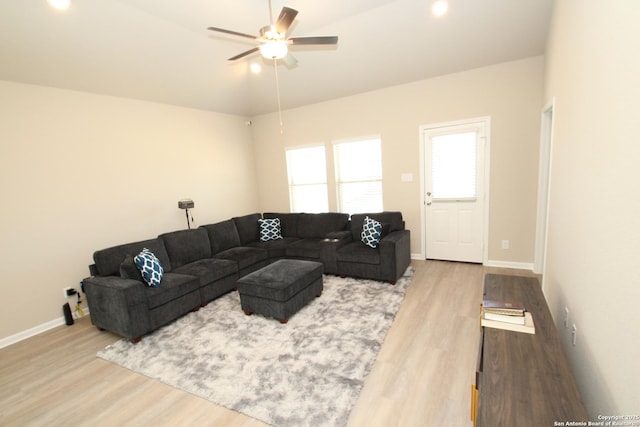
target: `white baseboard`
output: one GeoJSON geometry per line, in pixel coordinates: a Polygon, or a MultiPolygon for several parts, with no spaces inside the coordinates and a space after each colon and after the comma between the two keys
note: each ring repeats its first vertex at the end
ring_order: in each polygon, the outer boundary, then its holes
{"type": "Polygon", "coordinates": [[[488,260],[482,264],[487,267],[493,267],[504,268],[515,269],[528,270],[533,271],[533,263],[510,262],[506,261],[488,260]]]}
{"type": "MultiPolygon", "coordinates": [[[[532,263],[511,262],[505,261],[491,260],[486,261],[482,265],[489,267],[493,267],[514,269],[529,270],[533,271],[534,264],[532,263]]],[[[424,254],[417,253],[413,253],[410,255],[412,260],[419,260],[424,261],[425,259],[424,254]]]]}
{"type": "MultiPolygon", "coordinates": [[[[37,335],[52,329],[66,324],[64,316],[58,318],[21,332],[4,338],[0,339],[0,349],[37,335]]],[[[88,308],[83,308],[84,314],[82,317],[88,316],[89,312],[88,308]]],[[[77,320],[77,317],[74,316],[74,319],[77,320]]]]}

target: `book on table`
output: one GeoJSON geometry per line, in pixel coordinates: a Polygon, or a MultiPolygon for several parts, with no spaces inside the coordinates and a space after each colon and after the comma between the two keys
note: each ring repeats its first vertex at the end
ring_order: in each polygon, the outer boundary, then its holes
{"type": "Polygon", "coordinates": [[[486,327],[511,331],[522,332],[530,334],[535,334],[535,325],[532,316],[530,312],[524,312],[524,324],[511,323],[509,322],[492,320],[485,317],[486,313],[481,314],[481,326],[486,327]]]}
{"type": "Polygon", "coordinates": [[[485,312],[503,315],[518,316],[524,316],[525,309],[524,305],[520,302],[514,301],[505,301],[487,300],[483,300],[482,307],[485,312]]]}
{"type": "Polygon", "coordinates": [[[521,302],[513,301],[506,301],[484,300],[482,304],[481,317],[481,322],[482,326],[529,333],[534,334],[535,330],[531,313],[527,312],[524,306],[521,302]]]}
{"type": "Polygon", "coordinates": [[[485,319],[497,321],[523,325],[525,324],[525,314],[523,311],[522,315],[511,315],[499,314],[488,311],[483,311],[485,319]]]}

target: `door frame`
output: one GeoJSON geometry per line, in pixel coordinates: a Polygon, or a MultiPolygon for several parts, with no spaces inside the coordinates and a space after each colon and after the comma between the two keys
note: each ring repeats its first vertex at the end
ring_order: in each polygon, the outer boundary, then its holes
{"type": "Polygon", "coordinates": [[[537,274],[543,274],[545,269],[547,249],[548,220],[550,193],[553,139],[554,133],[555,109],[555,98],[552,98],[550,102],[542,108],[541,117],[540,152],[539,159],[537,212],[535,250],[533,272],[537,274]]]}
{"type": "Polygon", "coordinates": [[[488,259],[488,238],[489,226],[490,160],[491,118],[487,116],[480,117],[453,121],[424,124],[419,126],[420,181],[420,215],[421,221],[420,226],[421,246],[420,259],[426,259],[426,192],[425,188],[426,172],[425,155],[427,142],[424,137],[425,131],[444,127],[455,126],[463,126],[478,122],[484,122],[485,128],[485,138],[483,146],[484,153],[484,188],[482,220],[483,224],[482,249],[482,263],[485,264],[488,259]]]}

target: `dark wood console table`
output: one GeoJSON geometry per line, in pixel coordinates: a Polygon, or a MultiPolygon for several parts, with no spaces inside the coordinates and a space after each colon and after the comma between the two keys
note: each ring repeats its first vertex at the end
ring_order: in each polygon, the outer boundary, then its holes
{"type": "Polygon", "coordinates": [[[521,301],[532,315],[535,326],[535,334],[531,334],[481,327],[481,336],[476,377],[476,384],[472,385],[471,417],[475,425],[483,427],[520,426],[542,427],[560,425],[568,421],[589,421],[570,366],[567,360],[556,328],[537,279],[533,278],[490,274],[486,274],[484,286],[484,299],[512,301],[521,301]]]}

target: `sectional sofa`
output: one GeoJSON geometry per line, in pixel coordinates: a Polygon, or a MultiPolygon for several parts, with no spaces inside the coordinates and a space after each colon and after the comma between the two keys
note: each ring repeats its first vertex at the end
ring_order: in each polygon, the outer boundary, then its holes
{"type": "Polygon", "coordinates": [[[403,273],[410,263],[410,232],[406,228],[400,212],[387,212],[352,215],[331,212],[318,214],[296,213],[257,213],[233,218],[194,229],[164,233],[153,239],[124,244],[96,251],[93,255],[94,264],[89,266],[91,276],[83,280],[92,321],[98,328],[108,330],[136,342],[144,335],[156,329],[234,289],[238,279],[279,259],[299,259],[319,261],[323,263],[325,274],[366,278],[394,283],[403,273]],[[148,286],[139,269],[140,254],[145,248],[155,257],[154,266],[158,268],[159,286],[148,286]],[[377,221],[381,234],[376,248],[364,245],[361,236],[366,217],[367,224],[377,221]],[[276,235],[261,236],[261,227],[278,225],[276,235]]]}

